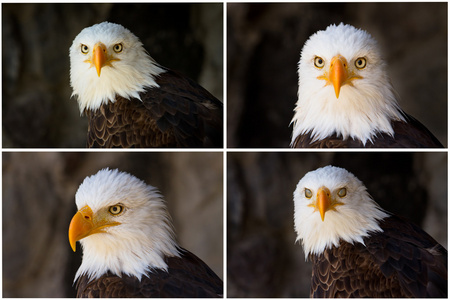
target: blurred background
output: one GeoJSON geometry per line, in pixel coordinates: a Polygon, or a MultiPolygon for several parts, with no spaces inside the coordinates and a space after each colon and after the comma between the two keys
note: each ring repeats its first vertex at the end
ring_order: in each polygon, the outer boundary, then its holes
{"type": "Polygon", "coordinates": [[[227,139],[228,147],[246,147],[250,148],[289,147],[293,126],[289,126],[297,98],[298,79],[297,74],[297,66],[303,46],[309,36],[331,24],[343,22],[368,31],[379,43],[383,52],[394,87],[400,96],[399,103],[402,108],[420,121],[446,146],[447,142],[447,59],[448,31],[447,2],[435,3],[425,2],[421,3],[227,3],[227,139]]]}
{"type": "Polygon", "coordinates": [[[67,234],[70,221],[77,210],[74,197],[77,189],[85,177],[92,175],[104,167],[115,168],[130,173],[159,189],[165,199],[174,222],[179,244],[199,257],[213,269],[219,277],[223,277],[223,152],[181,152],[151,153],[101,152],[79,153],[65,152],[61,153],[49,152],[3,152],[2,211],[2,245],[3,297],[75,297],[75,289],[72,285],[76,271],[81,263],[81,251],[73,252],[70,247],[67,234]]]}
{"type": "Polygon", "coordinates": [[[227,157],[227,297],[248,297],[267,298],[274,297],[305,298],[309,297],[311,274],[311,261],[305,261],[304,253],[300,242],[295,243],[293,193],[299,180],[308,172],[330,164],[347,169],[363,182],[374,199],[384,209],[407,218],[422,228],[447,249],[448,245],[448,205],[447,152],[414,153],[410,152],[272,152],[228,152],[227,157]]]}
{"type": "Polygon", "coordinates": [[[69,49],[75,36],[84,28],[104,21],[108,21],[121,24],[135,34],[143,43],[145,48],[154,59],[163,66],[176,70],[198,82],[220,100],[223,100],[223,3],[190,4],[186,3],[118,4],[97,3],[93,4],[69,3],[71,4],[37,3],[18,4],[14,3],[2,3],[2,137],[3,147],[23,148],[86,147],[87,120],[85,116],[81,117],[76,99],[71,97],[72,90],[69,79],[69,49]]]}

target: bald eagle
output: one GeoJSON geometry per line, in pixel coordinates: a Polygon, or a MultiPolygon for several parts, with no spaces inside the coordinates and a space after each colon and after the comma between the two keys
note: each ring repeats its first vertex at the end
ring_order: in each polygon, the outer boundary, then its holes
{"type": "Polygon", "coordinates": [[[373,298],[392,297],[396,298],[403,297],[447,297],[447,250],[421,229],[408,221],[384,211],[370,196],[362,182],[345,169],[332,166],[327,166],[308,173],[300,180],[294,193],[294,217],[297,240],[301,240],[306,257],[312,259],[313,267],[311,283],[311,297],[368,297],[373,298]]]}
{"type": "Polygon", "coordinates": [[[161,195],[156,188],[148,185],[132,175],[116,170],[103,169],[96,174],[86,178],[80,186],[75,196],[78,211],[71,220],[68,234],[71,247],[76,251],[76,242],[80,240],[83,250],[82,263],[75,276],[77,284],[77,297],[220,297],[224,291],[221,279],[200,259],[177,244],[170,216],[161,195]]]}
{"type": "Polygon", "coordinates": [[[365,31],[341,23],[337,26],[332,24],[324,30],[313,34],[304,45],[298,67],[299,80],[298,95],[294,116],[291,122],[293,129],[291,147],[297,148],[310,147],[315,148],[362,147],[391,148],[444,147],[426,127],[399,107],[396,94],[387,74],[386,64],[382,58],[377,42],[365,31]]]}
{"type": "Polygon", "coordinates": [[[107,22],[103,22],[84,29],[77,35],[70,48],[70,82],[73,89],[72,96],[77,96],[80,112],[87,114],[89,119],[87,139],[87,147],[120,147],[124,148],[135,147],[223,147],[223,104],[206,90],[190,79],[158,64],[148,55],[139,39],[127,29],[120,25],[107,22]]]}

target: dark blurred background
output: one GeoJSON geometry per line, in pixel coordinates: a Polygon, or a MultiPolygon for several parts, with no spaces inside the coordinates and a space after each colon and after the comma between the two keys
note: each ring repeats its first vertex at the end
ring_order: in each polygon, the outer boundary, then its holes
{"type": "Polygon", "coordinates": [[[297,98],[298,79],[297,74],[297,64],[300,58],[300,52],[309,36],[331,24],[343,22],[368,31],[379,43],[383,52],[393,84],[401,98],[399,102],[402,108],[420,121],[446,146],[447,142],[447,46],[448,42],[447,3],[425,3],[231,3],[227,4],[227,113],[228,126],[227,137],[228,147],[251,147],[264,148],[289,146],[292,130],[290,123],[297,98]]]}
{"type": "Polygon", "coordinates": [[[104,152],[79,153],[65,152],[61,153],[51,152],[5,152],[1,155],[3,160],[2,203],[2,245],[3,297],[75,297],[75,289],[72,285],[76,271],[81,263],[81,251],[73,252],[70,247],[67,234],[70,221],[76,211],[75,193],[84,178],[93,174],[106,167],[115,168],[132,174],[159,189],[164,197],[174,222],[179,244],[194,253],[209,265],[219,277],[223,277],[223,153],[189,152],[144,153],[104,152]]]}
{"type": "Polygon", "coordinates": [[[45,3],[13,4],[2,4],[2,120],[2,137],[3,147],[24,147],[41,148],[60,147],[67,148],[71,147],[86,148],[87,117],[81,117],[76,99],[71,97],[72,90],[69,79],[69,49],[75,36],[84,28],[100,22],[107,21],[121,24],[140,38],[149,54],[161,65],[177,70],[198,82],[219,99],[223,99],[223,3],[203,4],[174,3],[130,4],[61,4],[45,3]]]}
{"type": "Polygon", "coordinates": [[[447,235],[448,221],[447,152],[414,153],[410,152],[283,152],[228,152],[227,157],[227,297],[251,297],[266,298],[275,297],[304,298],[309,297],[311,274],[311,261],[305,262],[304,252],[300,242],[295,243],[296,237],[293,218],[293,193],[299,180],[308,172],[330,164],[345,168],[351,172],[365,184],[369,192],[382,208],[409,219],[422,228],[446,248],[448,244],[447,235]]]}

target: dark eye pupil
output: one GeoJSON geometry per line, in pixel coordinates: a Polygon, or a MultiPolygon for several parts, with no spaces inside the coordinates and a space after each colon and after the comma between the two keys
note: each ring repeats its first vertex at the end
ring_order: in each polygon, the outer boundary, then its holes
{"type": "Polygon", "coordinates": [[[123,208],[119,205],[114,206],[110,207],[109,211],[111,211],[109,212],[113,214],[117,214],[121,213],[122,209],[123,208]]]}

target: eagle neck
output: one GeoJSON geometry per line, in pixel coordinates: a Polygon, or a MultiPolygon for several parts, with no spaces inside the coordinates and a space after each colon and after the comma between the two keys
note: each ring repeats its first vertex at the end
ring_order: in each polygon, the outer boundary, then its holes
{"type": "Polygon", "coordinates": [[[77,96],[80,112],[81,115],[85,110],[97,111],[103,104],[114,103],[118,97],[128,99],[135,98],[142,101],[141,96],[147,89],[154,88],[158,88],[157,78],[167,71],[155,62],[150,56],[142,57],[142,62],[137,68],[130,68],[127,66],[114,65],[113,67],[105,67],[100,76],[91,70],[71,70],[71,84],[73,88],[72,96],[77,96]]]}
{"type": "Polygon", "coordinates": [[[364,245],[364,239],[374,233],[379,232],[383,232],[381,225],[382,220],[390,216],[376,204],[371,198],[367,198],[367,201],[360,202],[359,207],[366,214],[362,214],[351,209],[347,209],[344,205],[339,207],[339,212],[329,211],[326,216],[324,221],[314,213],[308,215],[296,216],[296,230],[298,234],[297,240],[301,240],[306,259],[310,255],[317,255],[333,247],[339,247],[342,241],[352,244],[360,243],[364,245]]]}
{"type": "Polygon", "coordinates": [[[83,258],[82,263],[76,274],[75,279],[83,275],[87,275],[91,280],[96,279],[109,272],[118,276],[125,274],[129,276],[134,276],[140,280],[144,276],[156,269],[167,271],[168,268],[166,260],[167,257],[179,257],[180,255],[173,228],[170,217],[161,202],[155,201],[154,206],[141,208],[140,212],[146,209],[150,210],[146,215],[154,214],[154,217],[144,218],[141,222],[133,224],[122,224],[118,226],[111,227],[104,232],[90,235],[80,240],[83,250],[83,258]]]}
{"type": "Polygon", "coordinates": [[[382,133],[386,134],[390,136],[394,136],[394,131],[392,125],[392,121],[405,121],[403,113],[398,104],[395,93],[391,84],[382,85],[374,87],[368,87],[364,90],[353,87],[344,87],[338,100],[331,89],[324,89],[317,93],[313,93],[307,85],[300,80],[298,94],[298,99],[294,112],[294,116],[291,122],[293,125],[293,131],[291,145],[295,143],[296,138],[301,135],[310,134],[312,138],[312,142],[320,141],[334,135],[340,137],[344,140],[350,139],[359,140],[364,145],[367,143],[373,143],[377,134],[382,133]]]}

